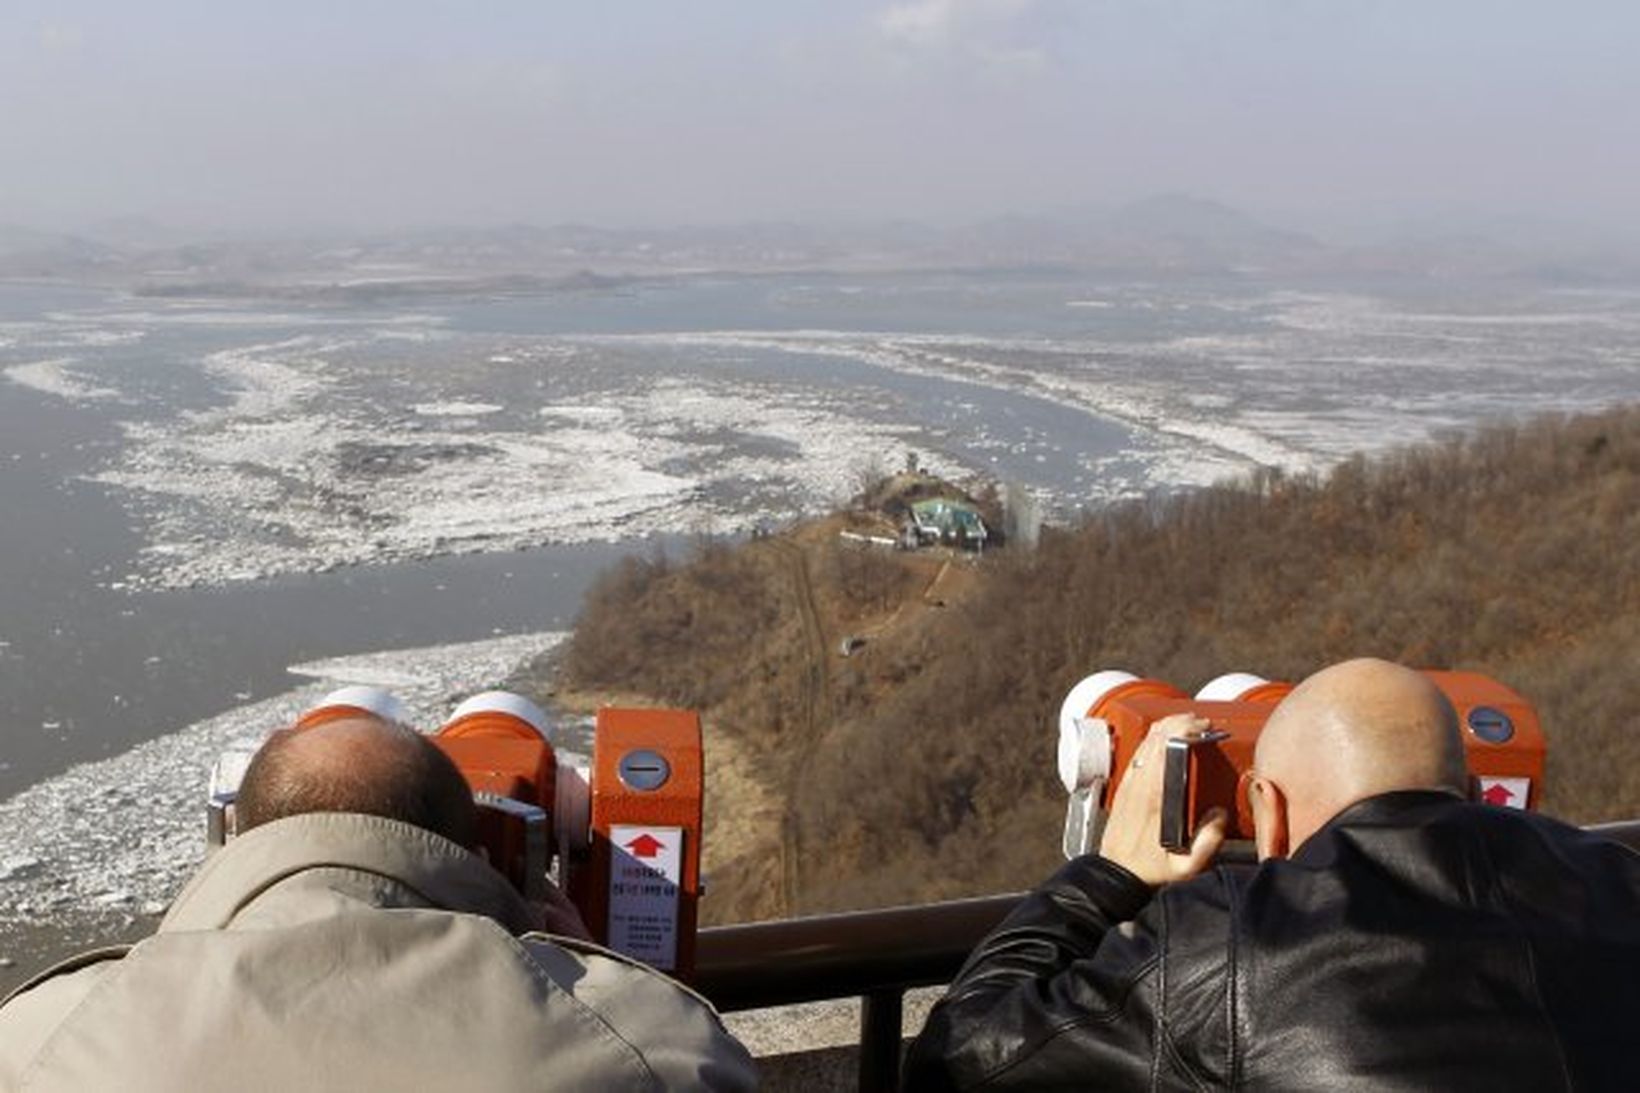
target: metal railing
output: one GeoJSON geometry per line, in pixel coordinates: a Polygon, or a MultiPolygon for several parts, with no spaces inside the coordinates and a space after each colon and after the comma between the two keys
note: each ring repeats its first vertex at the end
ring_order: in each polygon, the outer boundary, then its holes
{"type": "Polygon", "coordinates": [[[694,985],[721,1010],[730,1011],[851,997],[862,998],[858,1088],[873,1093],[898,1087],[904,994],[906,990],[950,982],[976,944],[1001,921],[1022,896],[1010,895],[702,929],[698,935],[694,985]]]}
{"type": "MultiPolygon", "coordinates": [[[[862,998],[858,1087],[865,1093],[893,1090],[898,1086],[902,1037],[903,996],[906,990],[949,983],[973,948],[1004,918],[1022,896],[1017,894],[702,929],[698,935],[695,986],[723,1012],[852,997],[862,998]]],[[[1640,820],[1590,826],[1591,830],[1640,851],[1640,820]]]]}

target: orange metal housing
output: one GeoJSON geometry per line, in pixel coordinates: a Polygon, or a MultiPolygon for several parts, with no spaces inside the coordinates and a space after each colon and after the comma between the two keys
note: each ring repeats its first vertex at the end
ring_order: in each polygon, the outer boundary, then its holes
{"type": "Polygon", "coordinates": [[[1484,778],[1520,778],[1530,780],[1525,808],[1535,810],[1540,806],[1546,761],[1546,745],[1537,713],[1528,700],[1504,684],[1479,673],[1429,670],[1424,673],[1445,693],[1457,712],[1470,772],[1477,785],[1484,778]],[[1477,729],[1479,715],[1493,710],[1506,716],[1513,732],[1507,740],[1495,743],[1487,740],[1477,729]]]}
{"type": "Polygon", "coordinates": [[[1238,701],[1246,703],[1265,703],[1273,706],[1294,689],[1294,684],[1284,681],[1267,681],[1245,692],[1239,697],[1238,701]]]}
{"type": "Polygon", "coordinates": [[[1230,811],[1229,839],[1251,839],[1253,830],[1250,811],[1241,783],[1241,772],[1250,769],[1257,735],[1275,704],[1265,700],[1224,702],[1195,700],[1174,688],[1129,692],[1130,684],[1113,691],[1089,711],[1089,716],[1105,719],[1112,729],[1112,770],[1105,803],[1110,800],[1153,722],[1176,713],[1190,713],[1208,720],[1213,729],[1229,734],[1227,738],[1209,747],[1193,749],[1196,765],[1192,772],[1190,813],[1192,831],[1197,819],[1216,803],[1230,811]]]}
{"type": "Polygon", "coordinates": [[[591,787],[590,857],[587,868],[573,873],[571,894],[596,936],[609,942],[612,938],[611,884],[615,879],[617,859],[630,864],[632,851],[612,844],[612,828],[618,825],[681,832],[682,843],[674,928],[675,952],[672,962],[639,953],[634,954],[684,978],[693,971],[700,882],[703,768],[700,719],[694,710],[603,708],[597,714],[591,787]],[[651,789],[636,788],[622,779],[622,759],[645,751],[657,754],[669,768],[664,782],[651,789]]]}
{"type": "Polygon", "coordinates": [[[431,739],[459,768],[475,792],[492,793],[552,810],[556,779],[556,759],[551,745],[538,731],[518,717],[505,712],[486,710],[464,716],[444,726],[431,739]]]}
{"type": "MultiPolygon", "coordinates": [[[[453,762],[475,794],[489,794],[540,807],[551,815],[555,807],[556,761],[552,746],[538,730],[512,713],[482,709],[447,724],[430,738],[453,762]]],[[[544,860],[532,862],[527,846],[526,830],[515,818],[498,809],[485,807],[478,811],[479,842],[487,851],[491,862],[523,893],[545,879],[531,874],[544,869],[557,851],[548,835],[544,860]]]]}
{"type": "Polygon", "coordinates": [[[358,718],[376,719],[381,716],[377,712],[361,706],[340,703],[322,705],[309,710],[302,714],[291,727],[298,731],[314,728],[327,723],[342,720],[358,718]]]}

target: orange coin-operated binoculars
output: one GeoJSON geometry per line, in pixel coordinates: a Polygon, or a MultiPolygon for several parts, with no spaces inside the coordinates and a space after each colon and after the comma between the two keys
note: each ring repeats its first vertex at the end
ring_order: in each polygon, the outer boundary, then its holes
{"type": "MultiPolygon", "coordinates": [[[[428,739],[449,757],[472,788],[479,813],[479,848],[526,898],[540,900],[554,881],[571,898],[597,942],[653,966],[687,978],[693,969],[700,880],[703,770],[700,721],[694,711],[602,708],[597,715],[592,758],[554,749],[548,717],[534,702],[510,692],[489,691],[464,700],[428,739]]],[[[296,720],[297,732],[344,717],[369,715],[408,726],[407,710],[396,698],[377,687],[346,687],[328,695],[296,720]]],[[[250,754],[230,752],[219,761],[212,777],[208,841],[219,847],[233,832],[232,802],[250,754]]]]}
{"type": "MultiPolygon", "coordinates": [[[[1164,755],[1161,843],[1173,851],[1187,849],[1202,818],[1216,806],[1228,815],[1227,840],[1250,841],[1254,830],[1246,791],[1258,736],[1269,714],[1294,685],[1240,672],[1218,676],[1192,696],[1168,683],[1110,669],[1084,678],[1067,693],[1059,715],[1058,771],[1069,796],[1063,848],[1068,859],[1097,849],[1108,803],[1153,722],[1173,714],[1188,713],[1208,721],[1208,730],[1168,740],[1164,755]]],[[[1492,805],[1536,809],[1540,799],[1546,750],[1536,711],[1521,695],[1489,677],[1475,673],[1431,670],[1423,672],[1446,696],[1458,714],[1475,799],[1492,805]]]]}

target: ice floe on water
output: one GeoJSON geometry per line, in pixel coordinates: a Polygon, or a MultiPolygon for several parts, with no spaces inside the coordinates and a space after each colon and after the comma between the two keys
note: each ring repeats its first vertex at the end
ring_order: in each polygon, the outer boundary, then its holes
{"type": "MultiPolygon", "coordinates": [[[[849,493],[863,453],[901,449],[916,430],[866,419],[848,410],[847,395],[714,378],[622,373],[584,403],[541,397],[532,383],[516,401],[416,397],[451,381],[451,374],[365,355],[357,342],[307,334],[207,354],[198,365],[218,394],[218,404],[165,419],[128,421],[122,454],[93,477],[131,499],[149,533],[133,586],[203,586],[365,562],[401,561],[461,552],[620,539],[701,527],[731,527],[829,505],[849,493]]],[[[558,383],[564,354],[551,351],[499,365],[487,359],[481,381],[504,386],[538,374],[558,383]]],[[[953,465],[932,455],[924,464],[938,471],[953,465]]]]}
{"type": "Polygon", "coordinates": [[[1620,293],[1566,299],[1551,294],[1469,299],[1461,311],[1442,299],[1430,304],[1349,293],[1276,291],[1239,300],[1193,302],[1197,310],[1222,311],[1228,319],[1148,330],[1139,336],[984,337],[959,334],[865,334],[843,330],[723,331],[682,335],[689,344],[851,357],[906,374],[930,376],[1032,395],[1135,427],[1151,439],[1142,456],[1149,467],[1140,489],[1207,482],[1227,471],[1263,464],[1296,471],[1320,469],[1353,453],[1421,440],[1440,430],[1548,411],[1590,410],[1631,398],[1640,385],[1640,308],[1620,293]]]}
{"type": "MultiPolygon", "coordinates": [[[[860,360],[899,373],[977,384],[1002,392],[1030,394],[1094,416],[1121,421],[1147,430],[1160,444],[1147,454],[1155,474],[1138,488],[1205,484],[1232,472],[1256,465],[1276,465],[1292,470],[1309,469],[1321,462],[1316,453],[1293,447],[1277,437],[1253,431],[1229,419],[1206,420],[1170,405],[1174,386],[1130,375],[1117,378],[1082,374],[1086,362],[1075,349],[1052,348],[1052,354],[1062,359],[1043,362],[1043,341],[938,335],[863,335],[839,331],[803,331],[784,333],[726,331],[670,336],[689,345],[756,348],[860,360]],[[1023,366],[1016,358],[1023,353],[1037,357],[1036,366],[1023,366]],[[1168,443],[1169,438],[1184,442],[1184,447],[1168,443]]],[[[635,335],[632,340],[653,341],[657,335],[635,335]]]]}
{"type": "Polygon", "coordinates": [[[426,417],[473,417],[486,416],[502,412],[506,407],[495,403],[451,401],[447,402],[414,404],[411,408],[413,413],[426,417]]]}
{"type": "Polygon", "coordinates": [[[3,374],[9,381],[43,393],[78,401],[96,401],[121,398],[119,391],[89,381],[74,370],[76,362],[73,358],[59,358],[14,365],[4,369],[3,374]]]}
{"type": "MultiPolygon", "coordinates": [[[[865,465],[894,465],[910,449],[936,474],[1022,476],[1053,514],[1148,491],[1208,483],[1256,466],[1315,471],[1353,453],[1426,438],[1439,429],[1546,410],[1607,405],[1640,387],[1640,309],[1619,298],[1537,296],[1508,315],[1440,299],[1424,309],[1356,293],[1276,291],[1170,299],[1165,288],[1130,286],[1054,297],[1052,311],[1086,313],[1078,334],[867,333],[843,329],[704,329],[623,334],[477,334],[430,316],[299,315],[181,307],[98,316],[104,329],[211,323],[247,344],[212,349],[189,361],[212,396],[201,409],[129,415],[123,449],[94,475],[126,501],[148,541],[129,587],[197,587],[353,564],[754,525],[832,506],[852,492],[865,465]],[[1034,413],[1024,400],[1062,412],[1051,435],[1007,416],[1034,413]],[[927,380],[940,395],[924,399],[906,382],[927,380]],[[849,381],[831,379],[831,361],[847,362],[849,381]],[[1122,336],[1099,334],[1104,322],[1129,324],[1122,336]],[[1080,419],[1104,439],[1082,444],[1080,419]]],[[[88,358],[14,364],[7,377],[70,400],[116,400],[128,374],[88,358]]],[[[58,317],[93,326],[85,313],[58,317]]]]}
{"type": "Polygon", "coordinates": [[[138,746],[120,756],[80,765],[0,803],[0,956],[7,952],[6,936],[44,921],[66,931],[82,927],[89,939],[103,926],[161,911],[204,855],[204,806],[211,765],[225,750],[253,748],[269,731],[291,722],[302,710],[336,687],[356,683],[386,686],[406,702],[418,727],[436,727],[463,697],[503,683],[518,668],[562,641],[563,633],[533,633],[469,643],[376,652],[295,665],[289,671],[308,680],[281,695],[244,705],[138,746]]]}
{"type": "Polygon", "coordinates": [[[80,312],[50,312],[45,316],[54,322],[67,323],[82,322],[91,316],[113,325],[136,327],[166,326],[244,328],[290,327],[302,328],[323,327],[345,328],[363,326],[385,330],[411,330],[436,328],[448,321],[443,316],[426,313],[407,313],[387,316],[368,314],[349,315],[337,312],[256,310],[239,307],[213,307],[194,301],[180,301],[167,308],[80,312]]]}
{"type": "Polygon", "coordinates": [[[558,418],[578,422],[607,423],[617,421],[621,418],[622,412],[619,408],[605,405],[554,404],[540,407],[537,413],[543,417],[558,418]]]}

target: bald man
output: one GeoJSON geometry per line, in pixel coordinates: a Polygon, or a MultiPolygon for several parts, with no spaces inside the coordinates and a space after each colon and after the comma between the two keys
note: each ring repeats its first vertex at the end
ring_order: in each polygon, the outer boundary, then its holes
{"type": "Polygon", "coordinates": [[[704,1000],[669,978],[573,935],[539,933],[544,917],[473,851],[477,817],[467,783],[443,752],[414,730],[367,716],[273,733],[247,768],[236,806],[240,834],[208,859],[178,897],[154,936],[130,948],[92,953],[44,975],[0,1005],[0,1090],[747,1089],[756,1087],[751,1061],[704,1000]]]}
{"type": "Polygon", "coordinates": [[[1025,900],[973,954],[911,1048],[907,1089],[1156,1089],[1160,1088],[1640,1090],[1640,1055],[1631,1046],[1631,1023],[1640,1013],[1640,857],[1623,847],[1538,815],[1472,804],[1457,720],[1445,697],[1423,675],[1383,661],[1359,660],[1333,666],[1304,681],[1273,712],[1259,738],[1249,790],[1259,866],[1214,865],[1225,831],[1222,816],[1203,824],[1187,853],[1172,855],[1159,846],[1162,752],[1167,737],[1205,726],[1187,715],[1156,724],[1116,794],[1098,854],[1073,860],[1025,900]]]}

